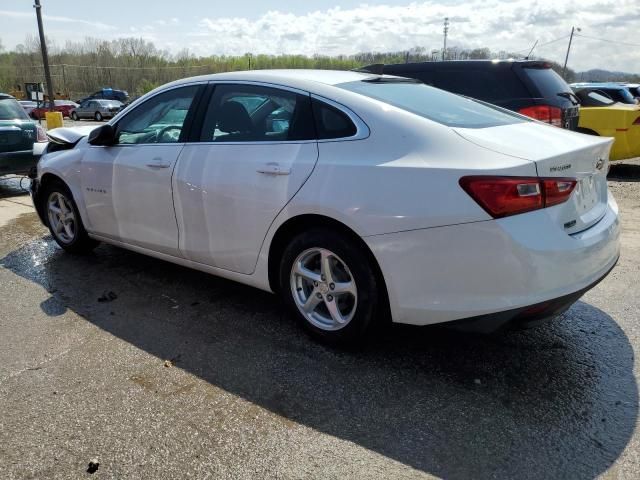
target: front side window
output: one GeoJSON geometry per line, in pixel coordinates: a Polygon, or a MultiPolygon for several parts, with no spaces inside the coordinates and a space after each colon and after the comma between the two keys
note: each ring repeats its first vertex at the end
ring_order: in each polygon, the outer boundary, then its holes
{"type": "Polygon", "coordinates": [[[187,114],[200,87],[196,85],[178,88],[159,94],[144,102],[120,120],[116,127],[116,136],[119,144],[175,143],[181,141],[183,127],[187,114]]]}
{"type": "Polygon", "coordinates": [[[300,141],[315,139],[315,133],[309,96],[274,88],[251,85],[220,84],[216,86],[205,116],[199,141],[206,142],[300,141]]]}
{"type": "Polygon", "coordinates": [[[508,112],[503,109],[431,87],[421,83],[399,80],[385,80],[381,81],[357,81],[336,85],[345,89],[386,103],[431,120],[450,127],[473,128],[482,128],[520,123],[529,121],[514,113],[508,112]]]}

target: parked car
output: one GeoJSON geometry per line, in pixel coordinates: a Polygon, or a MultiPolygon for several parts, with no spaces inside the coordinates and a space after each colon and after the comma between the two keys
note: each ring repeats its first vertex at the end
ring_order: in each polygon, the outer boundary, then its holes
{"type": "Polygon", "coordinates": [[[549,318],[561,313],[612,269],[619,255],[619,224],[616,204],[607,187],[608,155],[613,139],[583,135],[546,125],[489,104],[452,94],[409,79],[352,72],[276,70],[220,74],[181,80],[152,91],[108,123],[90,131],[65,128],[50,131],[51,147],[40,162],[31,188],[36,209],[58,244],[67,252],[84,252],[103,241],[280,294],[305,329],[330,342],[357,341],[388,311],[395,322],[422,325],[463,320],[477,328],[496,329],[510,322],[522,323],[549,318]]]}
{"type": "Polygon", "coordinates": [[[0,93],[0,175],[15,174],[27,174],[37,162],[37,158],[33,153],[34,142],[42,142],[47,140],[44,130],[28,117],[23,108],[14,97],[0,93]]]}
{"type": "Polygon", "coordinates": [[[384,65],[383,69],[384,73],[417,79],[425,83],[448,91],[488,102],[558,127],[574,130],[578,127],[579,115],[578,102],[569,86],[551,67],[549,63],[540,61],[490,60],[472,60],[466,61],[425,62],[390,65],[384,65]]]}
{"type": "Polygon", "coordinates": [[[581,88],[574,91],[581,101],[580,123],[578,131],[589,134],[615,138],[610,156],[610,160],[617,160],[640,157],[640,106],[620,103],[615,101],[606,93],[595,88],[581,88]]]}
{"type": "Polygon", "coordinates": [[[30,116],[33,110],[38,107],[38,102],[29,100],[20,100],[19,103],[22,107],[27,115],[30,116]]]}
{"type": "MultiPolygon", "coordinates": [[[[61,112],[64,117],[70,118],[73,110],[79,107],[77,103],[67,100],[54,100],[54,111],[61,112]]],[[[35,119],[44,119],[46,112],[50,110],[48,101],[40,107],[33,109],[31,113],[31,117],[35,119]]]]}
{"type": "Polygon", "coordinates": [[[601,83],[591,82],[581,82],[579,83],[573,83],[570,85],[574,91],[586,88],[606,93],[610,98],[617,102],[634,105],[639,103],[629,90],[628,88],[620,84],[608,82],[601,83]]]}
{"type": "Polygon", "coordinates": [[[110,88],[104,88],[100,90],[95,92],[81,100],[76,103],[81,103],[86,100],[94,99],[115,100],[120,102],[124,104],[128,103],[129,99],[129,95],[127,91],[114,89],[110,88]]]}
{"type": "Polygon", "coordinates": [[[72,109],[70,115],[73,120],[79,120],[83,118],[92,118],[97,121],[101,121],[104,119],[112,118],[122,109],[122,103],[114,100],[105,100],[94,99],[90,100],[86,100],[80,104],[77,108],[72,109]]]}

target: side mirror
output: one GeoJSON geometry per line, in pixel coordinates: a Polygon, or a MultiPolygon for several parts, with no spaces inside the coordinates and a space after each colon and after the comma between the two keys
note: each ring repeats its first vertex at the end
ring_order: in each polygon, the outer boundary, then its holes
{"type": "Polygon", "coordinates": [[[88,138],[88,142],[92,145],[103,146],[108,146],[116,144],[116,139],[115,130],[113,126],[109,124],[105,124],[91,131],[88,138]]]}

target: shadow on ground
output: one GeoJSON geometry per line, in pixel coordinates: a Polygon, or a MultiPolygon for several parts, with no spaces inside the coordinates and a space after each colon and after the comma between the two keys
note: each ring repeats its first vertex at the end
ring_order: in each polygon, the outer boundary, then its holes
{"type": "Polygon", "coordinates": [[[608,179],[611,180],[625,182],[636,182],[640,181],[640,164],[624,163],[617,163],[615,162],[611,164],[610,170],[608,175],[608,179]]]}
{"type": "Polygon", "coordinates": [[[46,288],[53,295],[40,306],[45,314],[55,316],[71,309],[104,330],[161,359],[178,359],[176,365],[212,384],[293,421],[349,441],[420,470],[443,478],[592,478],[608,469],[625,448],[634,430],[638,411],[638,393],[633,371],[633,351],[626,336],[610,316],[586,303],[578,302],[560,321],[534,330],[488,337],[450,332],[442,329],[390,327],[361,352],[334,351],[312,342],[284,313],[274,296],[247,287],[103,244],[93,255],[80,257],[63,254],[49,238],[34,240],[0,259],[1,266],[46,288]]]}

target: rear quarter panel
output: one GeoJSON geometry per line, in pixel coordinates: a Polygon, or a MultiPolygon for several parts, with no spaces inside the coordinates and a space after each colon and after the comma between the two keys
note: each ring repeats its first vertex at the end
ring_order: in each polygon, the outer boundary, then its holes
{"type": "Polygon", "coordinates": [[[582,107],[580,110],[580,127],[592,130],[601,136],[611,137],[615,139],[611,152],[610,160],[618,160],[632,158],[640,156],[640,125],[633,125],[633,122],[637,120],[640,116],[640,108],[633,106],[616,105],[611,107],[582,107]]]}

